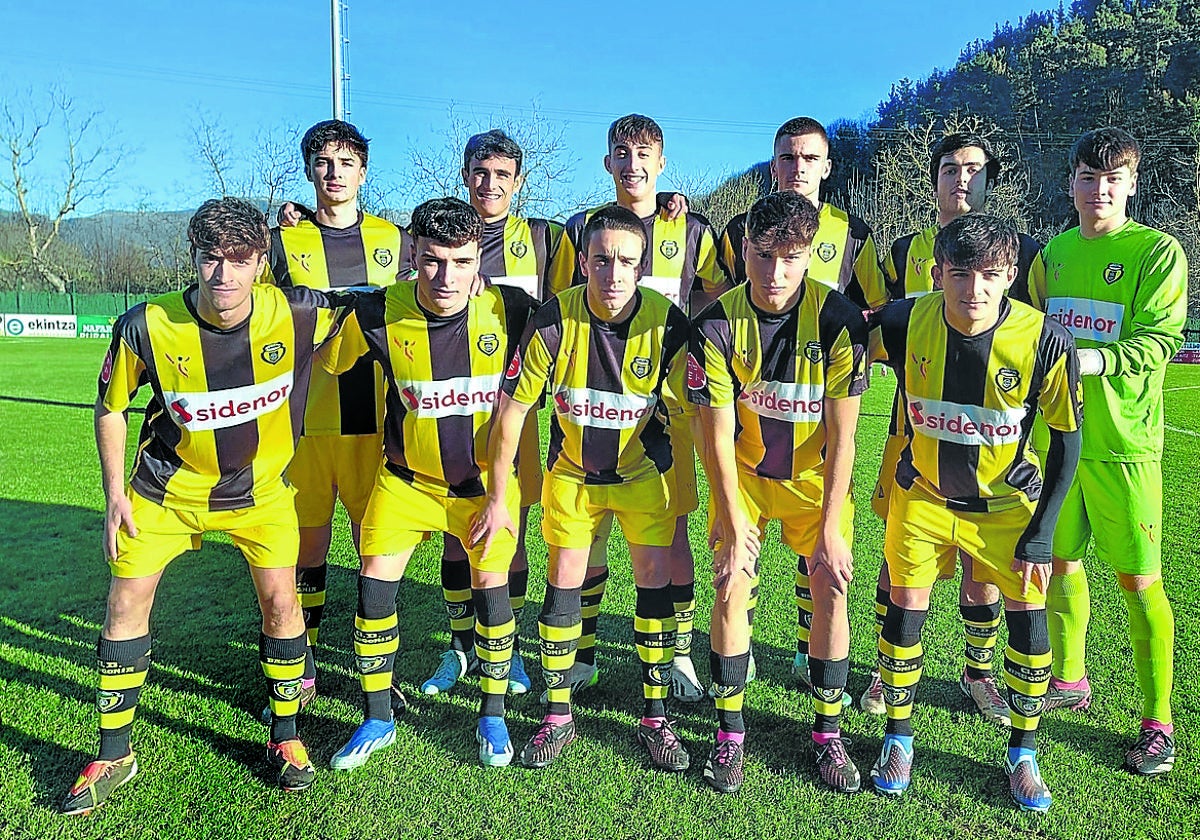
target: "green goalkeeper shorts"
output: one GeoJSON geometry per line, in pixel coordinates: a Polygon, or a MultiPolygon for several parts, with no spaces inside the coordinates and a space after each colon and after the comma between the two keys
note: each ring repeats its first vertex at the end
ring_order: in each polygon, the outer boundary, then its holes
{"type": "Polygon", "coordinates": [[[1054,535],[1053,552],[1056,557],[1066,560],[1082,560],[1090,539],[1094,536],[1097,556],[1119,573],[1131,575],[1148,575],[1161,573],[1162,503],[1161,462],[1105,462],[1083,458],[1063,505],[1054,535]]]}

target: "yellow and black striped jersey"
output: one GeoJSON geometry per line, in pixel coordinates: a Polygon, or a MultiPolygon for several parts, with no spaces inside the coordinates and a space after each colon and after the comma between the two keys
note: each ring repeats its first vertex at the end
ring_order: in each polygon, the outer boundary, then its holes
{"type": "Polygon", "coordinates": [[[503,285],[489,286],[456,315],[441,317],[428,312],[417,302],[417,283],[402,283],[360,295],[341,332],[322,352],[322,361],[329,372],[342,371],[367,354],[382,367],[386,383],[384,449],[386,469],[423,491],[441,496],[476,497],[485,493],[488,430],[501,382],[537,302],[517,288],[503,285]]]}
{"type": "Polygon", "coordinates": [[[825,399],[843,399],[861,394],[867,388],[866,365],[869,332],[860,308],[848,298],[818,282],[805,279],[800,301],[786,313],[772,314],[756,308],[750,298],[748,284],[742,284],[718,298],[692,324],[687,381],[689,399],[696,404],[720,408],[736,405],[736,457],[740,468],[766,478],[790,481],[819,468],[824,461],[825,431],[823,420],[825,399]]]}
{"type": "Polygon", "coordinates": [[[136,305],[117,320],[99,379],[99,400],[109,412],[126,412],[140,386],[148,385],[154,392],[146,408],[130,485],[140,495],[166,507],[181,510],[230,510],[271,503],[288,491],[282,476],[293,455],[300,432],[314,348],[335,330],[338,312],[330,307],[349,304],[349,299],[298,288],[282,290],[262,284],[252,288],[252,313],[244,323],[224,331],[200,320],[193,303],[196,286],[136,305]]]}
{"type": "Polygon", "coordinates": [[[672,452],[664,417],[689,411],[683,392],[688,325],[685,314],[663,296],[649,289],[638,289],[634,313],[621,323],[607,323],[592,315],[586,299],[586,286],[574,286],[541,306],[534,315],[503,389],[518,402],[534,405],[548,387],[553,406],[547,469],[563,478],[586,484],[619,484],[666,472],[672,467],[672,452]]]}
{"type": "MultiPolygon", "coordinates": [[[[273,228],[264,281],[283,287],[302,286],[321,290],[353,287],[384,286],[411,277],[412,237],[395,225],[381,218],[360,212],[358,223],[346,228],[330,228],[305,219],[292,227],[273,228]]],[[[377,434],[382,420],[382,381],[369,358],[339,377],[333,378],[318,367],[313,373],[305,415],[303,435],[356,435],[377,434]]]]}
{"type": "MultiPolygon", "coordinates": [[[[887,293],[871,228],[861,219],[828,203],[822,203],[818,211],[819,226],[811,248],[812,254],[808,272],[809,277],[827,287],[842,292],[862,309],[876,308],[887,302],[887,293]]],[[[746,273],[743,246],[747,213],[736,215],[728,224],[721,238],[718,255],[726,273],[738,284],[746,282],[746,273]]]]}
{"type": "MultiPolygon", "coordinates": [[[[717,259],[715,237],[710,224],[703,216],[690,212],[671,221],[664,210],[642,219],[647,235],[648,243],[640,285],[650,288],[668,298],[670,302],[686,310],[692,293],[698,283],[705,292],[714,294],[728,283],[717,259]]],[[[575,214],[569,219],[551,268],[547,299],[571,286],[584,284],[585,280],[579,267],[579,255],[583,230],[590,216],[601,207],[575,214]]]]}
{"type": "MultiPolygon", "coordinates": [[[[940,228],[937,224],[919,231],[898,238],[890,247],[884,257],[883,266],[889,298],[895,300],[922,296],[935,290],[931,271],[934,261],[934,240],[940,228]]],[[[1009,291],[1009,296],[1024,303],[1029,303],[1028,279],[1031,266],[1043,248],[1038,241],[1025,234],[1019,234],[1018,276],[1009,291]]]]}
{"type": "Polygon", "coordinates": [[[546,286],[549,270],[563,233],[563,226],[559,223],[537,218],[524,218],[511,215],[497,221],[485,223],[481,243],[481,257],[480,272],[494,283],[516,286],[536,299],[540,299],[546,286]]]}
{"type": "Polygon", "coordinates": [[[1080,429],[1082,392],[1072,337],[1060,324],[1029,306],[1006,298],[1002,301],[1000,319],[993,328],[977,336],[966,336],[948,327],[943,312],[943,294],[939,290],[919,298],[891,303],[877,315],[878,328],[872,332],[872,355],[893,367],[905,410],[903,435],[908,439],[897,466],[896,481],[907,489],[916,488],[949,507],[971,511],[999,510],[1039,498],[1043,478],[1039,462],[1028,441],[1038,410],[1050,427],[1067,433],[1080,429]]]}

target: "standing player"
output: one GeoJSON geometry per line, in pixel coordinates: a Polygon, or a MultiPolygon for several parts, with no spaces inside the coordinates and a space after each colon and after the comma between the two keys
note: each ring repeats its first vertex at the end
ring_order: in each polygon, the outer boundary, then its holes
{"type": "Polygon", "coordinates": [[[713,562],[716,597],[712,621],[712,671],[719,726],[715,745],[704,767],[704,779],[720,792],[735,792],[742,783],[744,725],[741,712],[750,658],[749,599],[757,587],[757,562],[747,547],[756,526],[760,531],[770,519],[782,520],[783,540],[799,556],[799,565],[810,570],[813,611],[810,670],[816,718],[812,735],[820,779],[836,791],[855,792],[861,779],[840,735],[840,714],[849,665],[848,585],[852,577],[851,542],[853,511],[850,488],[860,394],[867,388],[865,368],[868,332],[860,307],[841,294],[805,276],[820,218],[812,203],[797,193],[779,192],[759,200],[748,213],[742,247],[748,282],[725,294],[695,319],[688,368],[689,398],[700,406],[705,473],[709,477],[713,538],[718,544],[713,562]]]}
{"type": "MultiPolygon", "coordinates": [[[[316,644],[326,598],[327,563],[334,508],[339,497],[349,516],[354,544],[358,547],[360,525],[382,455],[382,386],[371,358],[364,358],[350,370],[335,378],[318,367],[313,371],[302,435],[287,478],[295,489],[300,535],[297,581],[309,643],[300,700],[302,709],[316,695],[316,670],[311,647],[316,644]]],[[[316,212],[298,215],[290,225],[273,229],[265,280],[283,287],[300,286],[321,289],[387,286],[411,273],[411,246],[408,236],[389,221],[361,212],[357,197],[367,175],[368,142],[354,125],[336,119],[316,123],[304,134],[300,146],[306,176],[314,186],[316,212]]],[[[264,710],[264,720],[269,721],[269,710],[264,710]]]]}
{"type": "MultiPolygon", "coordinates": [[[[325,361],[332,371],[346,370],[366,353],[382,366],[387,384],[384,453],[362,524],[362,563],[355,628],[355,649],[364,701],[364,722],[330,760],[333,769],[350,770],[365,764],[373,753],[394,743],[395,729],[388,697],[398,640],[396,601],[399,583],[412,552],[432,532],[443,532],[465,540],[470,519],[485,503],[487,430],[503,375],[536,302],[512,286],[491,286],[473,297],[470,292],[478,277],[482,220],[470,206],[455,198],[428,201],[413,210],[412,225],[417,282],[400,284],[361,297],[340,335],[330,344],[325,361]]],[[[474,649],[481,666],[483,696],[476,736],[482,763],[505,767],[514,755],[503,716],[515,626],[506,583],[516,543],[514,536],[504,533],[487,548],[468,549],[475,614],[474,649]]],[[[503,501],[516,517],[519,499],[514,485],[503,501]]]]}
{"type": "Polygon", "coordinates": [[[155,592],[166,566],[183,551],[198,549],[204,531],[226,532],[247,559],[263,617],[259,651],[273,714],[267,756],[285,790],[301,790],[311,786],[315,772],[295,729],[307,643],[295,586],[297,527],[292,492],[282,477],[299,437],[313,349],[334,328],[327,297],[301,289],[283,291],[254,283],[264,264],[269,238],[265,217],[250,204],[230,198],[205,202],[188,223],[188,237],[198,281],[186,289],[137,305],[118,320],[99,380],[94,424],[106,499],[105,548],[112,576],[105,620],[98,642],[100,749],[67,794],[62,809],[67,814],[87,813],[139,771],[130,743],[130,733],[151,657],[150,618],[155,592]],[[125,414],[142,384],[153,389],[128,485],[124,484],[128,425],[125,414]]]}
{"type": "Polygon", "coordinates": [[[1171,236],[1133,221],[1127,216],[1127,203],[1136,190],[1141,151],[1134,137],[1119,128],[1102,128],[1084,134],[1072,148],[1070,189],[1081,224],[1051,240],[1031,278],[1031,297],[1049,316],[1065,325],[1078,341],[1086,417],[1080,466],[1054,536],[1055,573],[1047,596],[1054,664],[1046,708],[1085,708],[1092,698],[1084,663],[1086,629],[1090,613],[1089,592],[1082,559],[1092,535],[1097,556],[1113,568],[1128,611],[1135,670],[1144,699],[1140,734],[1125,756],[1125,766],[1134,773],[1151,776],[1169,771],[1175,754],[1171,713],[1174,625],[1161,574],[1161,461],[1164,434],[1163,383],[1167,364],[1180,347],[1186,315],[1187,261],[1179,244],[1171,236]]]}
{"type": "MultiPolygon", "coordinates": [[[[673,218],[667,210],[660,208],[655,185],[666,164],[662,129],[652,118],[632,113],[611,123],[604,165],[613,178],[617,203],[641,218],[649,244],[640,284],[660,293],[687,312],[698,312],[729,286],[717,260],[715,237],[706,218],[690,211],[673,218]]],[[[694,444],[686,424],[676,424],[670,429],[678,484],[672,495],[677,527],[671,550],[671,582],[677,622],[676,651],[672,674],[672,689],[678,700],[697,702],[704,696],[690,653],[695,610],[694,563],[687,532],[687,516],[697,505],[694,444]]],[[[594,684],[598,677],[594,657],[595,632],[608,574],[605,551],[612,519],[608,517],[597,531],[597,543],[583,587],[583,632],[571,681],[577,689],[594,684]]],[[[576,214],[568,220],[562,243],[551,269],[550,295],[586,281],[581,267],[582,231],[594,210],[576,214]]]]}
{"type": "MultiPolygon", "coordinates": [[[[811,117],[797,117],[787,121],[776,132],[770,168],[771,177],[778,190],[804,196],[818,211],[818,228],[810,249],[811,253],[807,274],[810,279],[843,293],[862,309],[874,309],[886,303],[888,298],[871,229],[862,219],[820,199],[820,187],[831,171],[828,137],[823,126],[811,117]]],[[[806,684],[810,683],[808,661],[812,606],[808,571],[800,558],[796,578],[796,602],[798,611],[797,651],[792,670],[806,684]]],[[[721,238],[717,256],[735,283],[744,283],[747,277],[743,247],[747,214],[743,213],[731,218],[721,238]]],[[[758,597],[751,594],[750,609],[752,614],[758,597]]]]}
{"type": "Polygon", "coordinates": [[[909,785],[913,756],[912,707],[923,664],[921,634],[939,567],[961,551],[972,557],[974,579],[995,584],[1003,594],[1009,637],[1004,672],[1012,728],[1006,758],[1010,795],[1023,810],[1045,811],[1052,801],[1036,760],[1036,732],[1050,671],[1050,649],[1046,623],[1045,591],[1050,571],[1050,543],[1056,518],[1071,481],[1079,455],[1080,386],[1073,342],[1061,325],[1005,294],[1016,277],[1019,242],[1010,223],[974,212],[950,222],[935,237],[932,276],[942,291],[888,305],[878,316],[877,356],[894,368],[905,412],[904,439],[888,511],[885,550],[892,589],[878,645],[888,721],[881,754],[871,773],[875,789],[887,795],[902,795],[909,785]],[[1050,430],[1050,445],[1044,468],[1028,444],[1034,416],[1040,410],[1050,430]]]}
{"type": "Polygon", "coordinates": [[[503,504],[521,429],[526,415],[548,387],[554,403],[547,476],[543,490],[543,533],[549,549],[547,592],[539,622],[548,704],[542,724],[521,752],[522,764],[537,768],[549,766],[575,738],[570,674],[582,628],[582,593],[590,547],[603,519],[616,515],[626,535],[636,588],[635,645],[642,664],[644,709],[636,736],[657,768],[680,772],[689,766],[688,754],[666,718],[665,707],[677,625],[671,597],[669,552],[676,526],[671,510],[673,451],[664,423],[686,423],[682,396],[688,327],[686,317],[662,295],[639,284],[647,240],[641,219],[623,207],[607,207],[594,213],[583,230],[580,264],[587,283],[563,292],[537,311],[507,377],[491,443],[489,501],[471,533],[485,545],[517,531],[503,504]]]}
{"type": "MultiPolygon", "coordinates": [[[[538,298],[544,289],[550,263],[562,234],[562,225],[542,219],[517,217],[511,213],[513,199],[523,185],[523,152],[519,145],[502,131],[494,129],[471,137],[466,144],[461,175],[468,191],[470,203],[483,219],[480,272],[494,284],[513,285],[538,298]]],[[[442,654],[442,661],[435,673],[421,687],[424,694],[447,692],[474,664],[474,620],[467,555],[457,538],[446,535],[441,564],[442,588],[452,630],[451,648],[442,654]]],[[[517,465],[521,495],[520,534],[509,577],[509,591],[518,631],[514,644],[508,690],[515,694],[524,694],[531,686],[519,652],[519,626],[527,590],[528,572],[525,539],[529,508],[540,498],[542,475],[536,413],[530,413],[523,431],[517,465]]]]}
{"type": "MultiPolygon", "coordinates": [[[[964,214],[983,211],[988,195],[1000,175],[1001,163],[987,139],[979,135],[958,133],[945,136],[933,148],[929,163],[929,178],[935,193],[938,215],[937,224],[897,239],[883,258],[890,296],[895,300],[918,297],[935,290],[932,274],[934,240],[939,229],[964,214]]],[[[1001,617],[1000,592],[993,584],[973,580],[971,558],[963,553],[959,603],[965,638],[966,664],[958,686],[988,720],[1009,726],[1008,707],[990,670],[1001,617]]],[[[897,393],[872,504],[873,512],[886,521],[891,489],[894,485],[896,465],[905,439],[901,432],[903,414],[897,393]]],[[[1027,235],[1019,234],[1018,275],[1008,294],[1027,303],[1029,269],[1042,246],[1027,235]]],[[[875,668],[859,703],[865,712],[880,715],[886,714],[880,672],[875,668]]],[[[880,569],[875,602],[876,631],[880,631],[887,608],[890,585],[885,562],[880,569]]],[[[939,575],[952,579],[957,558],[950,554],[939,575]]]]}

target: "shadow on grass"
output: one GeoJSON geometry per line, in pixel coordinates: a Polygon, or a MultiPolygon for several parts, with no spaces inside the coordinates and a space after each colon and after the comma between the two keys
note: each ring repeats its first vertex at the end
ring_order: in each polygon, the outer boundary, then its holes
{"type": "Polygon", "coordinates": [[[34,794],[32,801],[35,806],[51,809],[59,808],[66,791],[78,774],[80,769],[95,756],[80,751],[64,747],[58,744],[35,737],[5,724],[0,724],[0,743],[26,756],[29,762],[29,774],[33,781],[34,794]]]}

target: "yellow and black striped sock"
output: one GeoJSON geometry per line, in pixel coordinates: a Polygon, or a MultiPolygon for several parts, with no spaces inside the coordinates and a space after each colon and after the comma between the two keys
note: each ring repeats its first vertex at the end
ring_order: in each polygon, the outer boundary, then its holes
{"type": "Polygon", "coordinates": [[[328,565],[323,562],[318,566],[307,568],[297,568],[296,575],[298,592],[307,634],[308,646],[316,646],[326,600],[327,574],[328,565]]]}
{"type": "Polygon", "coordinates": [[[672,584],[670,589],[676,621],[675,656],[686,657],[691,655],[695,613],[696,609],[695,588],[694,583],[684,584],[672,584]]]}
{"type": "Polygon", "coordinates": [[[126,755],[131,751],[130,736],[141,689],[146,680],[151,656],[151,638],[149,634],[134,639],[114,641],[100,636],[97,647],[97,662],[99,674],[99,685],[96,701],[99,717],[100,745],[98,757],[103,760],[114,760],[126,755]]]}
{"type": "Polygon", "coordinates": [[[609,572],[606,566],[598,572],[589,575],[583,584],[581,592],[581,605],[582,631],[579,639],[576,657],[577,661],[591,665],[595,664],[595,652],[596,634],[601,603],[605,592],[609,572]]]}
{"type": "Polygon", "coordinates": [[[797,555],[797,569],[795,577],[795,602],[798,614],[797,633],[797,652],[806,656],[809,654],[809,644],[811,627],[813,615],[813,606],[806,557],[797,555]]]}
{"type": "Polygon", "coordinates": [[[520,651],[520,624],[527,597],[528,581],[529,573],[527,568],[516,571],[510,572],[508,588],[511,609],[514,616],[515,628],[513,639],[513,657],[518,656],[520,651]]]}
{"type": "Polygon", "coordinates": [[[1008,610],[1005,616],[1008,629],[1008,645],[1005,652],[1004,673],[1011,723],[1009,748],[1036,749],[1036,734],[1044,704],[1044,697],[1050,680],[1052,656],[1049,641],[1046,612],[1042,609],[1026,611],[1008,610]]]}
{"type": "Polygon", "coordinates": [[[464,653],[472,652],[474,645],[475,611],[471,588],[471,575],[468,557],[460,541],[450,534],[445,534],[441,564],[441,582],[444,601],[451,627],[451,648],[464,653]]]}
{"type": "Polygon", "coordinates": [[[923,670],[923,648],[921,642],[921,632],[928,610],[909,610],[890,604],[878,643],[880,672],[887,715],[886,733],[907,736],[912,736],[911,716],[916,690],[923,670]]]}
{"type": "Polygon", "coordinates": [[[874,628],[878,639],[882,631],[883,625],[890,603],[890,593],[889,591],[877,586],[874,604],[874,628]]]}
{"type": "Polygon", "coordinates": [[[714,700],[720,730],[729,733],[745,733],[743,710],[745,691],[750,655],[748,651],[742,654],[726,656],[714,652],[710,652],[710,670],[713,677],[713,686],[714,700]]]}
{"type": "Polygon", "coordinates": [[[296,738],[296,717],[299,711],[302,682],[306,654],[309,648],[306,633],[292,638],[276,638],[260,633],[259,646],[260,663],[267,683],[268,702],[272,713],[270,739],[274,744],[296,738]]]}
{"type": "Polygon", "coordinates": [[[960,605],[960,610],[965,638],[966,672],[969,679],[977,680],[990,676],[999,629],[1001,610],[1000,602],[991,604],[977,605],[960,605]]]}
{"type": "Polygon", "coordinates": [[[676,618],[669,585],[656,588],[636,587],[636,597],[634,631],[635,644],[642,667],[644,707],[643,717],[665,717],[665,702],[671,687],[671,666],[675,653],[676,618]]]}
{"type": "Polygon", "coordinates": [[[576,652],[582,628],[580,600],[581,594],[579,588],[561,589],[548,583],[539,624],[542,669],[547,687],[547,715],[570,715],[571,691],[570,672],[576,658],[576,652]]]}
{"type": "Polygon", "coordinates": [[[485,589],[474,589],[476,622],[475,629],[475,653],[480,664],[480,686],[483,694],[479,716],[503,716],[516,628],[507,585],[485,589]]]}
{"type": "Polygon", "coordinates": [[[840,716],[842,712],[842,699],[849,672],[849,663],[848,658],[837,660],[825,660],[813,657],[809,661],[811,681],[811,691],[814,703],[815,716],[813,733],[838,733],[840,729],[840,716]]]}
{"type": "Polygon", "coordinates": [[[355,619],[354,646],[363,699],[364,717],[368,719],[390,720],[392,716],[390,691],[394,661],[399,645],[399,636],[396,604],[399,582],[360,576],[358,606],[355,619]]]}

